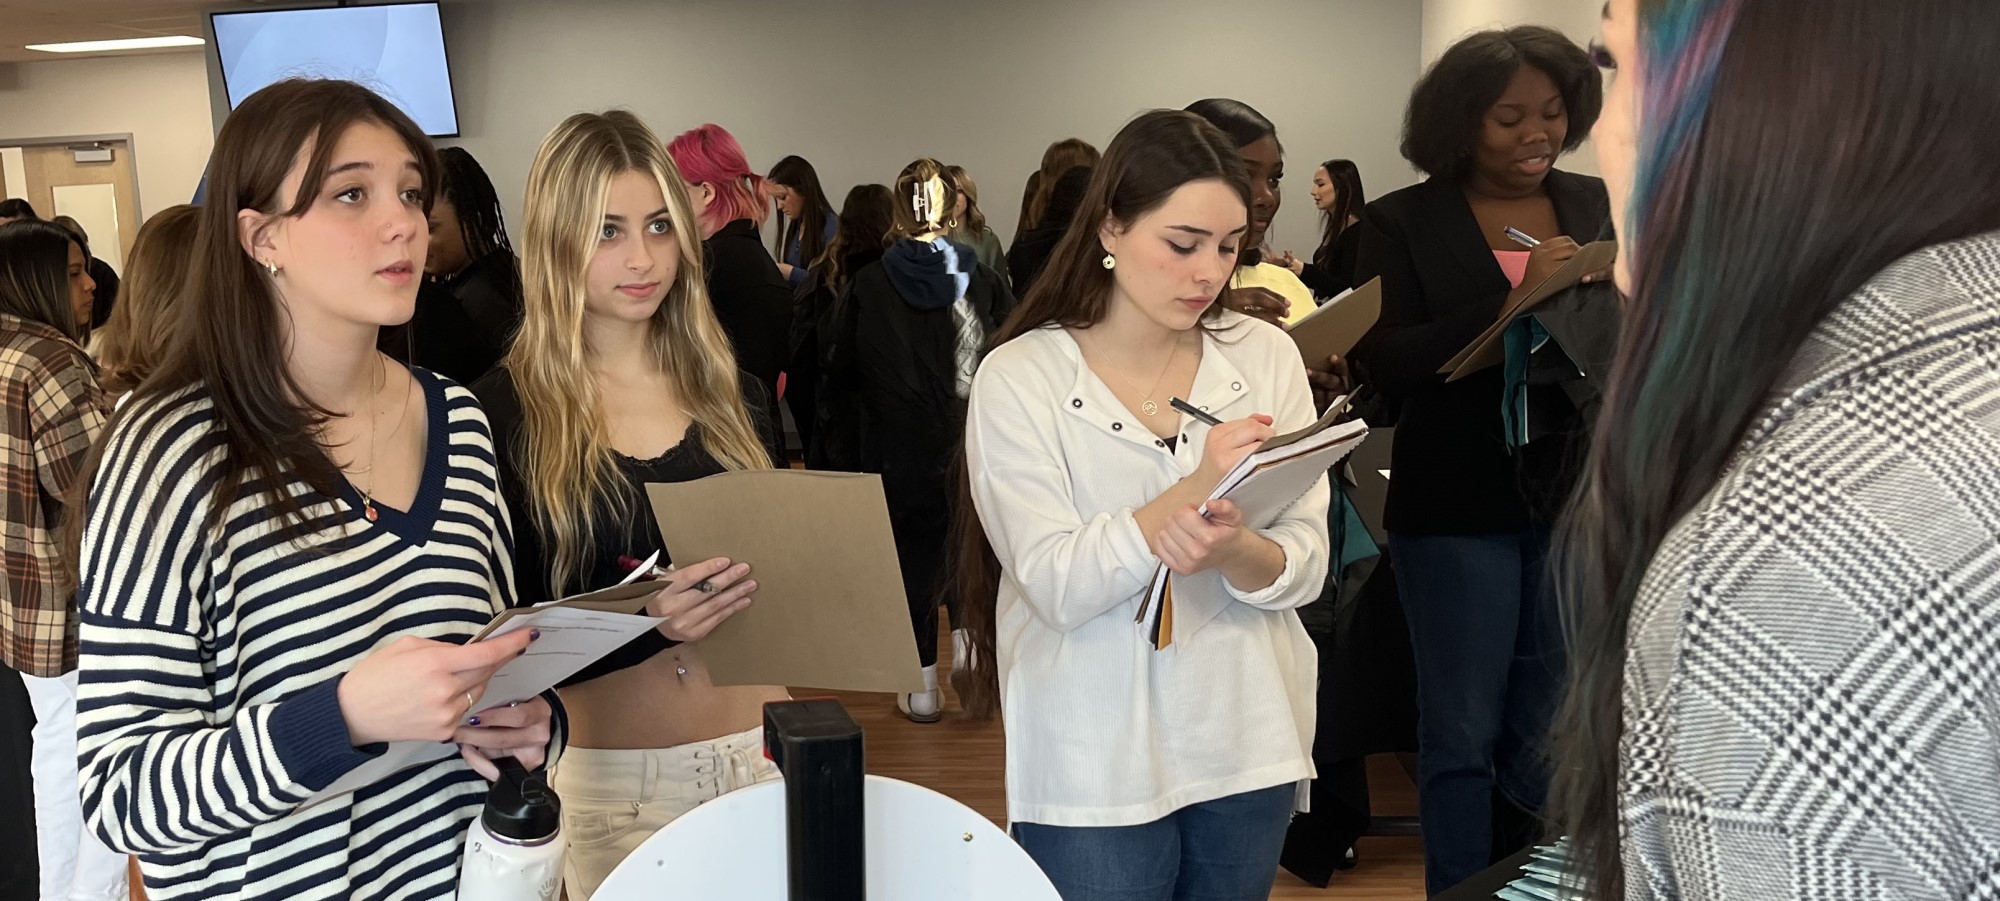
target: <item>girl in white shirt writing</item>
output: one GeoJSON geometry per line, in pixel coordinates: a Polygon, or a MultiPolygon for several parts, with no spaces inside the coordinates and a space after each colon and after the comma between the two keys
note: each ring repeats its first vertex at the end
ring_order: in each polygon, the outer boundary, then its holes
{"type": "Polygon", "coordinates": [[[966,705],[977,714],[1004,709],[1009,813],[1016,837],[1070,900],[1265,899],[1301,782],[1311,778],[1315,652],[1293,610],[1316,597],[1329,563],[1324,480],[1261,530],[1246,527],[1240,510],[1225,500],[1197,509],[1229,469],[1276,432],[1310,425],[1315,409],[1295,348],[1282,331],[1215,305],[1234,268],[1247,222],[1249,184],[1231,139],[1190,113],[1154,110],[1124,127],[1094,172],[1084,202],[1035,287],[995,338],[971,391],[958,565],[973,643],[966,705]],[[1175,611],[1166,647],[1157,651],[1135,616],[1158,566],[1173,570],[1175,611]],[[1225,422],[1211,428],[1169,406],[1178,396],[1225,422]]]}

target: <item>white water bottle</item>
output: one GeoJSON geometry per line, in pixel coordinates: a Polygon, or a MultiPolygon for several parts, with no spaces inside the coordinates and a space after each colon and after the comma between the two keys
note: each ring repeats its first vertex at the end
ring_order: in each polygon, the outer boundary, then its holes
{"type": "Polygon", "coordinates": [[[501,778],[491,787],[483,813],[470,827],[466,841],[457,898],[461,901],[554,901],[560,896],[565,843],[560,831],[560,801],[548,784],[545,771],[528,772],[512,757],[495,759],[501,778]]]}

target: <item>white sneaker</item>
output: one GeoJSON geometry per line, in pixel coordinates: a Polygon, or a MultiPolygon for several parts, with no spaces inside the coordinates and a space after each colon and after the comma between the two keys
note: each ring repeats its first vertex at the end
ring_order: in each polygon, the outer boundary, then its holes
{"type": "Polygon", "coordinates": [[[942,695],[938,687],[936,665],[923,668],[925,690],[917,693],[899,693],[897,705],[900,712],[914,723],[935,723],[941,719],[942,695]]]}
{"type": "Polygon", "coordinates": [[[953,653],[952,658],[953,668],[949,676],[949,681],[954,692],[963,702],[969,688],[971,677],[971,665],[974,657],[968,630],[955,628],[952,633],[953,645],[953,653]]]}

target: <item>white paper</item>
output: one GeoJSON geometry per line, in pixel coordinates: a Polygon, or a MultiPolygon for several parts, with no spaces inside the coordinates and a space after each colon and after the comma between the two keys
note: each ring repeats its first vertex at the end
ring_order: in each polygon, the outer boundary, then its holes
{"type": "Polygon", "coordinates": [[[490,639],[526,629],[540,629],[540,637],[529,644],[524,655],[506,664],[489,680],[481,701],[483,710],[534,697],[665,621],[660,617],[599,612],[562,607],[552,607],[513,617],[494,631],[490,639]]]}
{"type": "MultiPolygon", "coordinates": [[[[541,630],[540,638],[530,643],[524,654],[501,667],[488,682],[475,713],[536,697],[665,620],[660,617],[600,612],[563,607],[547,607],[518,613],[493,631],[488,639],[531,628],[541,630]]],[[[392,743],[383,754],[348,772],[302,804],[300,810],[367,786],[404,769],[457,755],[455,744],[437,742],[410,741],[392,743]]]]}

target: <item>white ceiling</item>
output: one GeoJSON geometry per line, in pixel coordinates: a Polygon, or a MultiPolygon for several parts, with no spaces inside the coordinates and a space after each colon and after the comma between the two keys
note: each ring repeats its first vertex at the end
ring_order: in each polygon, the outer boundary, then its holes
{"type": "Polygon", "coordinates": [[[23,49],[29,44],[174,35],[203,36],[203,11],[220,5],[214,0],[0,0],[0,62],[24,62],[163,52],[195,52],[200,48],[177,48],[165,51],[125,51],[113,54],[56,54],[23,49]]]}

